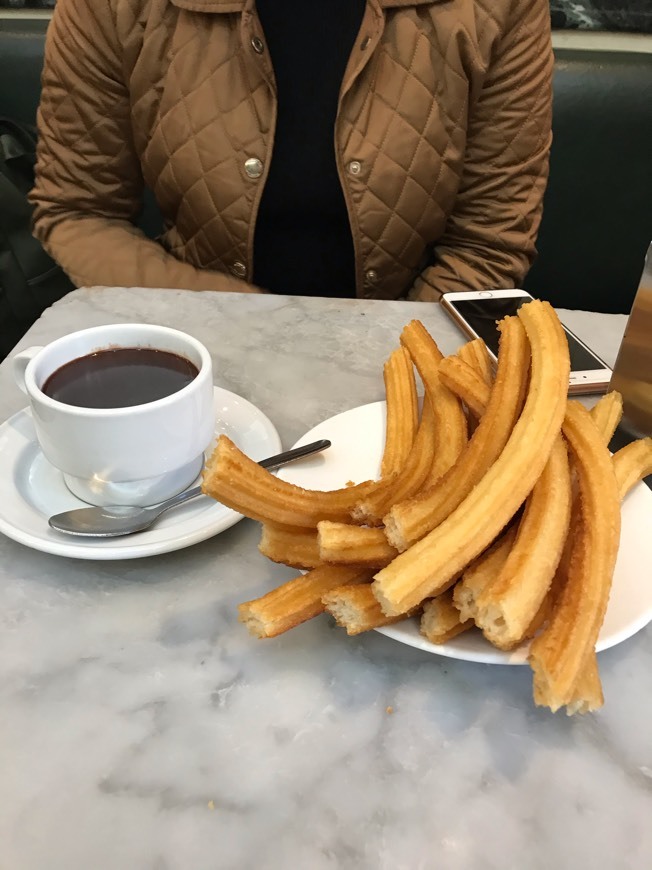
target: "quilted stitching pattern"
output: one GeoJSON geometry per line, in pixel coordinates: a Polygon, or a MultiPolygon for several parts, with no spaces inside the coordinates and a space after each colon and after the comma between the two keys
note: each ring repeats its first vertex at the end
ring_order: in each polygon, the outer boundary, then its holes
{"type": "MultiPolygon", "coordinates": [[[[547,171],[551,61],[546,0],[454,0],[382,9],[371,0],[365,22],[383,22],[377,45],[346,93],[340,109],[338,149],[343,167],[357,159],[363,167],[358,177],[342,173],[356,244],[358,293],[388,298],[404,294],[429,259],[412,295],[426,299],[458,286],[512,285],[519,280],[532,254],[547,171]],[[364,273],[373,268],[382,279],[371,293],[364,289],[364,273]]],[[[275,104],[269,59],[252,52],[248,39],[261,30],[248,0],[243,15],[193,12],[162,0],[111,0],[105,5],[90,0],[59,0],[46,57],[37,188],[34,193],[37,232],[73,276],[89,284],[78,252],[83,214],[107,221],[115,228],[137,215],[143,180],[153,189],[169,228],[162,243],[176,258],[195,267],[223,272],[240,260],[251,269],[253,225],[264,178],[248,179],[243,162],[254,155],[266,166],[271,157],[275,104]]],[[[161,282],[162,256],[142,247],[132,232],[125,253],[140,272],[130,283],[161,282]]],[[[195,287],[192,271],[185,271],[184,282],[195,287]]]]}

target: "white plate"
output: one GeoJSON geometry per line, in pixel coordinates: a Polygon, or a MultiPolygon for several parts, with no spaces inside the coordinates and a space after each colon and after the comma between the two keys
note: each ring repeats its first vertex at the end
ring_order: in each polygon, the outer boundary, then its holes
{"type": "MultiPolygon", "coordinates": [[[[349,481],[358,482],[378,477],[384,441],[385,402],[378,402],[350,410],[325,421],[303,436],[295,447],[326,436],[332,441],[332,446],[327,452],[285,468],[278,474],[285,479],[306,488],[327,490],[342,487],[349,481]]],[[[604,650],[629,638],[652,620],[652,584],[649,579],[652,562],[652,492],[643,484],[637,484],[623,503],[621,542],[608,609],[597,644],[597,651],[604,650]]],[[[432,644],[419,634],[418,620],[412,619],[377,630],[385,635],[406,644],[443,656],[477,662],[500,664],[526,664],[527,645],[508,653],[495,649],[477,630],[467,632],[442,645],[432,644]]]]}
{"type": "MultiPolygon", "coordinates": [[[[163,516],[152,528],[132,536],[91,540],[71,537],[50,529],[46,519],[55,513],[86,506],[67,489],[60,472],[45,459],[36,440],[30,409],[26,407],[0,426],[0,478],[3,482],[3,496],[0,502],[0,532],[25,545],[49,553],[74,558],[98,560],[132,559],[169,552],[198,543],[234,525],[243,516],[207,497],[201,496],[163,516]]],[[[250,402],[222,388],[214,387],[214,398],[216,421],[216,435],[226,434],[248,455],[258,461],[281,451],[281,441],[275,428],[268,418],[250,402]]]]}

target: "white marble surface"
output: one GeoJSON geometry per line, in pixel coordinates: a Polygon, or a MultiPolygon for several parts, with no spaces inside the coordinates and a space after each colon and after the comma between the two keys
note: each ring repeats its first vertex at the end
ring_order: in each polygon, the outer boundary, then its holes
{"type": "MultiPolygon", "coordinates": [[[[599,656],[607,704],[599,715],[566,719],[532,707],[529,670],[454,662],[401,646],[376,634],[348,640],[322,617],[272,642],[253,641],[236,619],[236,603],[259,594],[292,573],[258,555],[256,525],[247,521],[194,548],[150,559],[108,563],[74,561],[34,552],[0,535],[0,870],[200,870],[254,868],[393,868],[515,868],[648,868],[652,866],[652,629],[599,656]]],[[[420,315],[448,352],[463,340],[437,307],[400,303],[228,296],[170,291],[78,290],[48,310],[21,344],[40,343],[82,326],[129,320],[160,322],[191,332],[212,350],[218,383],[251,399],[273,419],[286,445],[334,412],[382,397],[381,363],[405,322],[420,315]]],[[[626,318],[570,312],[563,319],[612,363],[626,318]]],[[[4,419],[25,405],[4,362],[0,368],[0,419],[4,419]]]]}

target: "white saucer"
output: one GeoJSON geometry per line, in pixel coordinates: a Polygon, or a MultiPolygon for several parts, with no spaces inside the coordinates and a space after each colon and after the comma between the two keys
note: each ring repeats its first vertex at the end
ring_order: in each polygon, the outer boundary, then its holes
{"type": "MultiPolygon", "coordinates": [[[[24,408],[0,426],[0,478],[3,482],[4,492],[0,504],[0,532],[25,545],[49,553],[74,558],[98,560],[132,559],[164,553],[190,546],[227,529],[242,519],[242,515],[202,495],[165,515],[149,530],[123,538],[90,539],[74,538],[50,529],[46,519],[55,513],[86,506],[67,489],[61,473],[46,460],[37,444],[30,408],[24,408]]],[[[222,388],[214,387],[216,435],[226,434],[250,457],[259,460],[280,452],[281,442],[275,427],[263,413],[247,400],[222,388]]]]}
{"type": "MultiPolygon", "coordinates": [[[[301,438],[295,447],[327,436],[333,444],[327,452],[282,469],[278,476],[306,488],[328,490],[344,486],[349,481],[358,482],[378,477],[384,441],[385,402],[378,402],[349,410],[321,423],[301,438]]],[[[597,644],[597,651],[604,650],[629,638],[652,620],[652,585],[649,581],[652,562],[652,538],[650,531],[652,516],[652,492],[642,483],[634,487],[623,503],[621,541],[609,605],[597,644]]],[[[469,631],[442,645],[432,644],[419,634],[418,620],[412,619],[377,630],[385,635],[406,644],[443,656],[477,662],[499,664],[527,664],[527,645],[506,654],[490,645],[478,631],[469,631]]]]}

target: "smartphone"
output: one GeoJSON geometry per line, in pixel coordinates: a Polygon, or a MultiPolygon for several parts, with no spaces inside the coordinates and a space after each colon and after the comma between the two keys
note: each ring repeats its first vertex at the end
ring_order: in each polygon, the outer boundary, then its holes
{"type": "MultiPolygon", "coordinates": [[[[483,339],[495,361],[497,355],[499,334],[495,323],[506,315],[515,315],[521,305],[532,300],[532,296],[525,291],[517,289],[502,290],[449,293],[443,295],[441,303],[444,309],[470,337],[483,339]]],[[[570,331],[564,328],[567,336],[570,354],[571,370],[569,384],[569,394],[573,395],[606,392],[613,372],[592,350],[570,331]]]]}

